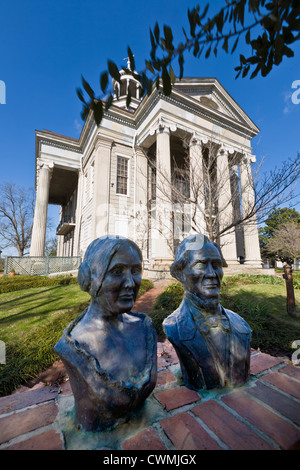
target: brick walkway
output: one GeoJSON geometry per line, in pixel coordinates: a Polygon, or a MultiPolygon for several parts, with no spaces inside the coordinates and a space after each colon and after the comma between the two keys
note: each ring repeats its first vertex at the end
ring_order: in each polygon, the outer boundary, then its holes
{"type": "MultiPolygon", "coordinates": [[[[40,377],[43,380],[30,389],[22,388],[16,393],[9,396],[0,398],[0,450],[81,450],[184,450],[275,450],[300,449],[300,367],[293,366],[287,359],[275,357],[256,351],[252,351],[251,360],[251,379],[246,385],[234,390],[191,391],[181,383],[180,370],[177,357],[170,342],[158,343],[158,378],[156,388],[148,399],[142,411],[134,416],[130,422],[120,425],[114,430],[104,433],[86,433],[77,430],[73,424],[73,411],[74,401],[69,382],[61,362],[56,362],[56,376],[47,377],[47,373],[40,377]],[[49,378],[58,382],[47,384],[49,378]]],[[[141,311],[142,298],[136,307],[141,311]]]]}

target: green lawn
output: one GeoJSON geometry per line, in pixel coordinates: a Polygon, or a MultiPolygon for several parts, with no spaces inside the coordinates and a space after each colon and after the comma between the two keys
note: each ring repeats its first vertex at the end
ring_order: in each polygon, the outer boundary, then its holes
{"type": "Polygon", "coordinates": [[[295,294],[298,318],[292,318],[287,314],[286,303],[286,289],[285,282],[274,284],[264,283],[264,279],[256,279],[256,283],[239,277],[227,281],[222,289],[222,302],[225,307],[230,308],[238,313],[248,322],[252,329],[252,347],[259,348],[264,351],[276,355],[286,355],[290,356],[293,351],[291,347],[292,341],[300,339],[300,289],[294,289],[295,294]]]}
{"type": "MultiPolygon", "coordinates": [[[[79,315],[90,302],[90,296],[85,292],[81,291],[79,285],[74,283],[67,285],[55,285],[29,288],[0,294],[0,340],[5,342],[6,348],[6,364],[0,366],[0,397],[9,394],[18,386],[26,382],[51,365],[58,357],[54,351],[54,346],[61,336],[63,331],[69,323],[79,315]]],[[[139,296],[154,285],[150,282],[143,280],[139,293],[139,296]]]]}
{"type": "Polygon", "coordinates": [[[58,317],[63,318],[70,309],[76,305],[89,301],[89,295],[85,292],[81,291],[77,284],[66,286],[56,286],[31,288],[9,293],[1,294],[0,299],[1,304],[0,311],[1,340],[4,341],[23,339],[28,335],[32,335],[36,330],[43,327],[58,317]]]}

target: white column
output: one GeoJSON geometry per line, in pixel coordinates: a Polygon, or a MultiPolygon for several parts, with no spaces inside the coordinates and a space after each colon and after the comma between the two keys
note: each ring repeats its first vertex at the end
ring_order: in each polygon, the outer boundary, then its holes
{"type": "Polygon", "coordinates": [[[94,211],[93,218],[94,216],[92,233],[93,239],[109,234],[109,221],[111,180],[111,161],[112,141],[102,139],[98,141],[96,149],[94,173],[94,211]]]}
{"type": "Polygon", "coordinates": [[[82,187],[83,175],[81,169],[78,173],[77,192],[76,210],[75,215],[75,223],[76,223],[74,231],[73,257],[74,256],[78,256],[79,254],[80,249],[79,244],[81,229],[81,222],[82,200],[82,187]]]}
{"type": "MultiPolygon", "coordinates": [[[[171,130],[176,130],[176,126],[160,121],[155,129],[156,135],[156,200],[155,229],[152,233],[155,238],[154,248],[155,252],[154,254],[155,258],[163,261],[173,259],[173,254],[172,248],[173,244],[172,210],[171,187],[171,164],[170,141],[170,134],[171,130]]],[[[151,134],[155,133],[152,129],[151,134]]]]}
{"type": "MultiPolygon", "coordinates": [[[[245,222],[243,227],[244,231],[245,262],[246,265],[250,265],[254,267],[260,268],[262,267],[262,263],[260,251],[258,230],[256,218],[255,214],[245,222]]],[[[241,191],[242,209],[243,218],[244,217],[252,212],[255,206],[255,200],[253,188],[251,168],[251,160],[255,161],[255,156],[243,156],[241,159],[239,164],[240,168],[241,191]]]]}
{"type": "Polygon", "coordinates": [[[30,256],[45,256],[46,225],[47,227],[47,211],[48,207],[49,195],[50,182],[53,169],[53,163],[49,164],[42,164],[39,169],[38,175],[38,179],[36,199],[31,243],[30,252],[30,256]]]}
{"type": "MultiPolygon", "coordinates": [[[[217,158],[217,173],[218,209],[219,227],[220,231],[231,224],[232,224],[234,215],[233,209],[231,188],[230,181],[230,173],[228,159],[228,151],[225,151],[221,148],[218,153],[217,158]]],[[[219,237],[223,256],[228,265],[232,265],[239,264],[237,258],[235,231],[234,227],[233,227],[219,237]]]]}
{"type": "Polygon", "coordinates": [[[192,225],[196,229],[191,231],[206,234],[205,211],[205,200],[204,177],[203,172],[202,149],[202,142],[207,143],[206,139],[194,133],[189,143],[190,155],[190,198],[192,202],[191,205],[191,213],[194,220],[192,220],[192,225]]]}
{"type": "Polygon", "coordinates": [[[147,178],[147,171],[148,163],[146,155],[140,147],[135,148],[136,169],[135,178],[136,178],[135,185],[136,185],[135,198],[135,210],[133,215],[135,219],[135,240],[142,251],[144,260],[148,259],[148,245],[150,238],[149,234],[147,196],[148,193],[147,188],[148,183],[147,178]]]}
{"type": "MultiPolygon", "coordinates": [[[[233,190],[233,206],[234,216],[235,220],[241,220],[241,206],[240,195],[239,182],[238,165],[233,165],[230,170],[231,170],[231,178],[233,190]]],[[[245,258],[244,245],[243,230],[240,224],[235,230],[236,235],[236,239],[237,253],[238,258],[245,258]]]]}

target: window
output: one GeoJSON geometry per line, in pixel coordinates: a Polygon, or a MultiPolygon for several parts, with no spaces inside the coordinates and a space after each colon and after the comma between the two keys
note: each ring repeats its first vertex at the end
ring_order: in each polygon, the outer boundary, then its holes
{"type": "Polygon", "coordinates": [[[151,167],[151,199],[154,200],[156,199],[156,169],[153,167],[151,167]]]}
{"type": "Polygon", "coordinates": [[[123,157],[118,156],[117,159],[117,185],[116,190],[117,194],[127,195],[128,193],[128,159],[123,157]]]}
{"type": "Polygon", "coordinates": [[[191,197],[190,196],[190,192],[189,181],[187,174],[183,171],[177,170],[175,176],[173,184],[178,192],[178,193],[187,198],[191,197]]]}

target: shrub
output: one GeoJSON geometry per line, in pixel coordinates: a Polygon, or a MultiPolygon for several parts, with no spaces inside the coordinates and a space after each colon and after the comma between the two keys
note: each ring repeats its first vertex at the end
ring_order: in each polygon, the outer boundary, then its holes
{"type": "Polygon", "coordinates": [[[154,285],[152,281],[146,279],[142,279],[141,285],[138,294],[138,298],[142,295],[149,290],[153,288],[154,285]]]}
{"type": "Polygon", "coordinates": [[[66,285],[73,284],[77,283],[77,278],[70,276],[59,276],[51,278],[44,276],[17,276],[11,277],[7,276],[3,276],[0,280],[0,293],[6,293],[34,287],[40,287],[58,285],[66,285]]]}
{"type": "Polygon", "coordinates": [[[281,285],[285,284],[283,278],[276,276],[264,275],[257,274],[259,275],[245,274],[238,274],[226,277],[223,278],[222,285],[226,286],[228,285],[235,284],[238,282],[240,282],[244,284],[264,284],[281,285]]]}
{"type": "Polygon", "coordinates": [[[156,328],[159,339],[165,339],[165,334],[162,325],[163,320],[175,310],[177,309],[181,302],[184,294],[184,290],[180,282],[171,283],[157,298],[154,306],[149,314],[152,320],[154,327],[156,328]]]}

